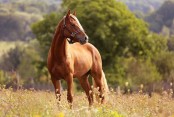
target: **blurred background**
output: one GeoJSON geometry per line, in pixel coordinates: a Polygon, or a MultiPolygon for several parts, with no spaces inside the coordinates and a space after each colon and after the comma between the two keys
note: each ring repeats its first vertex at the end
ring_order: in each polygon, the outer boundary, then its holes
{"type": "MultiPolygon", "coordinates": [[[[77,17],[85,30],[89,37],[89,42],[95,45],[100,52],[103,60],[103,66],[109,86],[114,88],[131,89],[127,91],[138,91],[139,89],[150,92],[152,91],[159,92],[165,90],[169,92],[174,89],[173,82],[174,84],[174,11],[174,0],[48,0],[0,0],[0,85],[7,88],[11,87],[15,89],[24,88],[28,89],[31,88],[46,90],[52,90],[53,88],[46,66],[47,54],[54,34],[55,28],[60,20],[66,13],[70,9],[77,12],[77,17]]],[[[77,80],[75,80],[75,90],[82,90],[77,80]]],[[[66,87],[64,81],[62,87],[66,87]]],[[[126,94],[127,90],[124,91],[126,94]]]]}

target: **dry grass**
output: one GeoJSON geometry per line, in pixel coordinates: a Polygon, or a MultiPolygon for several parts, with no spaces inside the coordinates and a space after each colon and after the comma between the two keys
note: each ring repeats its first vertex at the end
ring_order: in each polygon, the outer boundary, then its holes
{"type": "Polygon", "coordinates": [[[1,87],[0,92],[0,116],[3,117],[59,117],[113,117],[174,117],[174,99],[171,98],[170,95],[163,95],[163,96],[156,94],[154,94],[152,98],[150,98],[146,95],[139,94],[125,95],[119,95],[115,93],[117,92],[111,92],[109,96],[109,100],[107,104],[103,105],[99,105],[96,101],[93,107],[89,110],[88,105],[88,103],[86,97],[84,93],[76,93],[74,97],[74,105],[72,110],[70,109],[68,104],[66,100],[66,92],[63,92],[61,104],[59,105],[58,105],[53,92],[45,91],[38,91],[20,90],[15,92],[9,89],[2,89],[1,87]]]}

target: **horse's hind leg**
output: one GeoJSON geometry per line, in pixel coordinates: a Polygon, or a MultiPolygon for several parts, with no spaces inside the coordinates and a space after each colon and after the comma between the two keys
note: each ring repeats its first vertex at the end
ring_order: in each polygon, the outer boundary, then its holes
{"type": "Polygon", "coordinates": [[[98,87],[99,89],[100,95],[99,93],[99,98],[101,98],[101,103],[104,103],[105,102],[104,91],[104,86],[102,76],[103,78],[102,74],[102,70],[97,72],[92,72],[91,74],[93,78],[95,86],[93,87],[98,87]]]}
{"type": "Polygon", "coordinates": [[[83,76],[84,77],[78,78],[83,89],[84,89],[87,96],[89,102],[89,106],[92,106],[93,102],[93,95],[88,79],[88,74],[87,74],[83,76]]]}
{"type": "Polygon", "coordinates": [[[51,77],[51,79],[55,89],[56,99],[58,99],[60,102],[61,98],[61,85],[60,80],[55,79],[57,78],[51,77]]]}

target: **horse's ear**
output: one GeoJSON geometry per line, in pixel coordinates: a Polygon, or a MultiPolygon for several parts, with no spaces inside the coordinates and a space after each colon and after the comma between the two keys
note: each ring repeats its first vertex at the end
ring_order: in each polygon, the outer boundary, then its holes
{"type": "Polygon", "coordinates": [[[76,16],[76,11],[75,12],[74,10],[73,15],[76,16]]]}
{"type": "Polygon", "coordinates": [[[66,17],[67,19],[70,15],[70,9],[67,13],[66,17]]]}

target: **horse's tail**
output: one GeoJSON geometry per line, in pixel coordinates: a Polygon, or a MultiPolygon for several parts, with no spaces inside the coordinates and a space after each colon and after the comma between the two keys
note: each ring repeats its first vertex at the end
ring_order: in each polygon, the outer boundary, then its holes
{"type": "MultiPolygon", "coordinates": [[[[102,81],[104,90],[104,94],[106,102],[108,101],[108,96],[109,90],[106,78],[104,73],[102,69],[102,81]]],[[[97,86],[93,78],[92,80],[94,88],[97,88],[97,86]]],[[[98,99],[97,98],[97,100],[98,100],[98,99]]]]}
{"type": "Polygon", "coordinates": [[[109,92],[109,90],[106,78],[104,72],[102,70],[102,76],[104,89],[105,93],[108,94],[109,92]]]}

